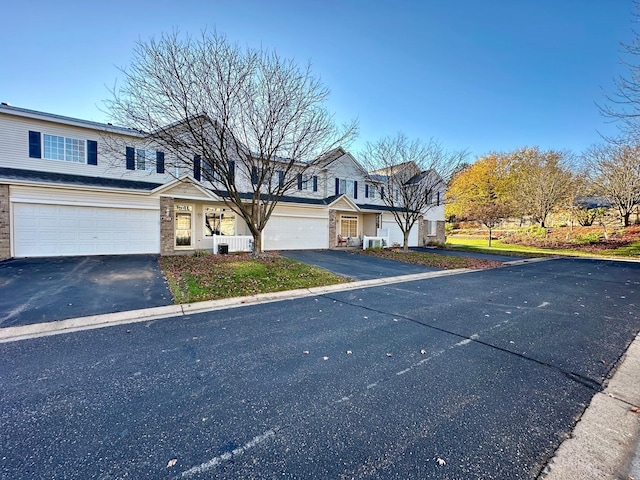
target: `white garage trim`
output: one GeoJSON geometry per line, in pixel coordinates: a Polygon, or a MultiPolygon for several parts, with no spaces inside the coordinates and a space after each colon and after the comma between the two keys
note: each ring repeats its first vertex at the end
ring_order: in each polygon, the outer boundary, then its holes
{"type": "MultiPolygon", "coordinates": [[[[72,201],[56,201],[55,205],[83,206],[90,207],[131,209],[133,207],[120,204],[100,203],[85,202],[81,203],[72,201]]],[[[10,202],[13,203],[36,204],[42,204],[42,200],[23,198],[11,198],[10,202]]],[[[136,205],[135,210],[152,210],[159,211],[159,207],[151,205],[136,205]]]]}
{"type": "Polygon", "coordinates": [[[322,217],[318,216],[297,216],[289,214],[273,214],[267,223],[262,235],[262,245],[264,250],[285,250],[308,249],[328,249],[329,243],[328,233],[329,227],[329,220],[327,216],[322,217]]]}
{"type": "Polygon", "coordinates": [[[120,208],[51,204],[26,203],[14,202],[11,204],[12,232],[12,256],[20,257],[87,255],[160,253],[160,222],[159,209],[120,208]]]}

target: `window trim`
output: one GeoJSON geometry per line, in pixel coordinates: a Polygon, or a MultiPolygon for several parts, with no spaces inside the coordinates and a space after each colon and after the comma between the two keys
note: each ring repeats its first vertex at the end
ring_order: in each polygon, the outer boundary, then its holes
{"type": "Polygon", "coordinates": [[[359,227],[359,217],[356,215],[340,215],[340,233],[343,237],[354,238],[358,237],[359,227]],[[342,221],[346,221],[350,223],[349,232],[343,232],[343,228],[342,221]],[[346,233],[351,233],[351,222],[355,222],[355,235],[349,235],[346,233]]]}
{"type": "MultiPolygon", "coordinates": [[[[42,133],[41,150],[41,158],[46,160],[61,161],[69,163],[80,164],[80,165],[88,163],[88,156],[87,139],[83,140],[76,138],[50,134],[46,133],[42,133]],[[51,156],[47,156],[47,138],[51,138],[62,139],[62,158],[55,158],[51,156]],[[68,158],[68,142],[70,141],[72,146],[82,146],[82,155],[80,161],[73,160],[68,158]]],[[[75,152],[75,147],[69,150],[75,152]]],[[[52,148],[50,145],[49,149],[51,152],[52,148]]],[[[55,149],[58,150],[59,146],[55,149]]]]}
{"type": "Polygon", "coordinates": [[[184,203],[180,202],[174,204],[174,213],[173,211],[174,218],[174,248],[180,250],[188,250],[194,248],[195,240],[195,228],[194,230],[195,222],[194,223],[195,215],[195,208],[194,204],[190,203],[184,203]],[[177,226],[177,213],[189,213],[191,218],[190,221],[190,245],[178,245],[177,242],[178,238],[176,234],[178,229],[177,226]],[[177,207],[187,207],[184,211],[177,207]]]}

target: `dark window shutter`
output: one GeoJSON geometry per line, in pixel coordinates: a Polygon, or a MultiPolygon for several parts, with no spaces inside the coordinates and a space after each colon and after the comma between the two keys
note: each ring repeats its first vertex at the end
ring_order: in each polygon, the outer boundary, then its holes
{"type": "Polygon", "coordinates": [[[229,166],[229,179],[230,183],[233,183],[234,182],[235,174],[235,161],[230,160],[228,164],[229,166]]]}
{"type": "Polygon", "coordinates": [[[297,186],[298,190],[302,190],[303,178],[302,174],[298,174],[297,179],[297,186]]]}
{"type": "Polygon", "coordinates": [[[126,147],[126,169],[130,170],[134,170],[135,168],[135,149],[132,147],[126,147]]]}
{"type": "Polygon", "coordinates": [[[87,140],[87,164],[92,165],[97,165],[98,163],[97,141],[89,140],[87,140]]]}
{"type": "Polygon", "coordinates": [[[440,204],[440,192],[437,192],[436,195],[436,203],[438,207],[440,204]]]}
{"type": "Polygon", "coordinates": [[[280,171],[282,170],[278,171],[278,182],[279,188],[282,188],[284,185],[284,171],[280,171]]]}
{"type": "Polygon", "coordinates": [[[29,143],[29,158],[41,158],[41,136],[40,132],[33,131],[29,131],[28,135],[29,143]]]}
{"type": "Polygon", "coordinates": [[[251,170],[251,180],[254,185],[258,183],[258,171],[256,166],[254,165],[251,170]]]}
{"type": "Polygon", "coordinates": [[[383,199],[384,199],[384,187],[381,187],[380,190],[380,198],[383,199]]]}
{"type": "Polygon", "coordinates": [[[164,167],[164,152],[158,151],[156,153],[156,172],[160,174],[164,173],[165,168],[164,167]]]}
{"type": "Polygon", "coordinates": [[[316,192],[318,191],[318,178],[317,176],[313,176],[313,191],[316,192]]]}
{"type": "Polygon", "coordinates": [[[367,184],[365,184],[365,198],[369,198],[369,185],[367,184]]]}
{"type": "Polygon", "coordinates": [[[354,197],[352,198],[357,199],[358,197],[358,182],[356,181],[354,181],[354,197]]]}
{"type": "Polygon", "coordinates": [[[335,195],[339,195],[340,191],[339,190],[340,182],[339,178],[336,178],[335,181],[335,195]]]}
{"type": "Polygon", "coordinates": [[[193,161],[193,165],[194,169],[193,176],[195,180],[200,181],[201,179],[201,158],[199,155],[195,155],[193,161]]]}

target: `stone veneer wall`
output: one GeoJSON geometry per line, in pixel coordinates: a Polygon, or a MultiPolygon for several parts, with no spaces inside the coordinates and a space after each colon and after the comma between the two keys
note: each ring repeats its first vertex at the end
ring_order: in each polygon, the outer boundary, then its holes
{"type": "Polygon", "coordinates": [[[436,226],[436,241],[439,243],[443,244],[446,242],[445,227],[445,222],[443,221],[437,221],[436,226]]]}
{"type": "Polygon", "coordinates": [[[337,245],[337,214],[336,210],[329,210],[329,248],[335,248],[337,245]]]}
{"type": "Polygon", "coordinates": [[[6,259],[11,257],[10,240],[10,213],[9,190],[9,185],[4,185],[0,185],[0,260],[6,259]]]}
{"type": "Polygon", "coordinates": [[[160,251],[161,255],[169,255],[174,254],[174,233],[175,229],[174,224],[174,199],[170,197],[160,197],[160,241],[161,239],[160,251]]]}
{"type": "Polygon", "coordinates": [[[418,223],[418,237],[419,245],[417,246],[422,246],[426,244],[426,226],[423,217],[420,217],[417,223],[418,223]]]}

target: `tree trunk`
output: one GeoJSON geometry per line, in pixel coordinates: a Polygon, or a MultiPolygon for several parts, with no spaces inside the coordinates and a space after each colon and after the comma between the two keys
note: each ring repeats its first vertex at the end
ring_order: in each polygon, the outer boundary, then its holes
{"type": "Polygon", "coordinates": [[[492,235],[492,229],[493,228],[489,227],[489,231],[488,246],[491,247],[492,235]]]}
{"type": "Polygon", "coordinates": [[[623,225],[624,227],[628,227],[629,225],[629,221],[631,213],[632,212],[628,211],[626,213],[622,215],[623,225]]]}
{"type": "Polygon", "coordinates": [[[409,251],[408,246],[409,237],[410,231],[407,231],[403,232],[403,240],[404,238],[403,245],[403,250],[404,252],[408,252],[409,251]]]}
{"type": "Polygon", "coordinates": [[[253,248],[252,255],[256,256],[262,253],[262,231],[260,231],[254,228],[250,228],[251,233],[253,237],[253,248]]]}

